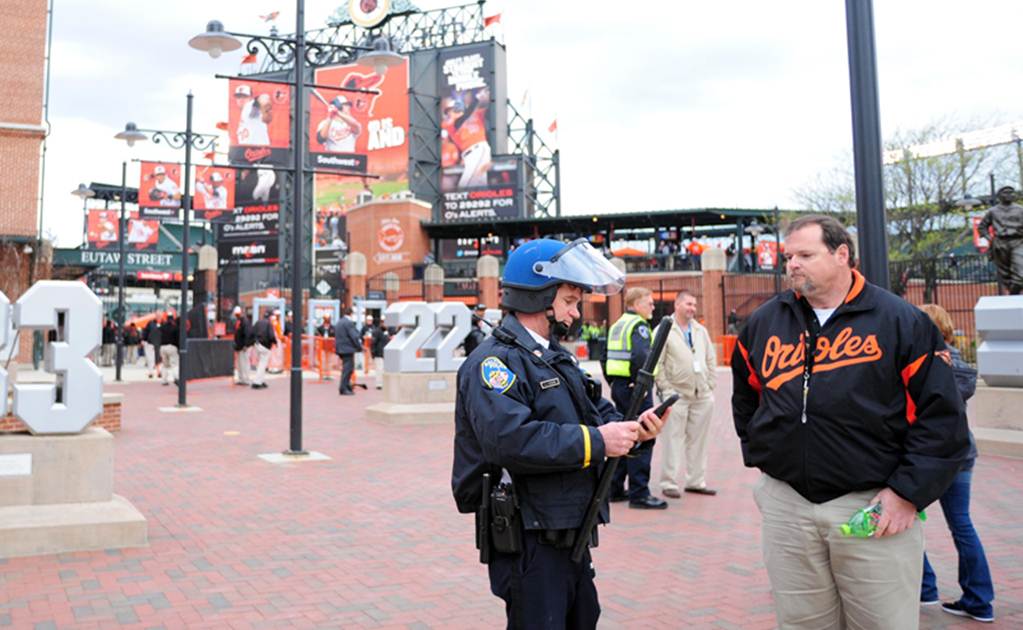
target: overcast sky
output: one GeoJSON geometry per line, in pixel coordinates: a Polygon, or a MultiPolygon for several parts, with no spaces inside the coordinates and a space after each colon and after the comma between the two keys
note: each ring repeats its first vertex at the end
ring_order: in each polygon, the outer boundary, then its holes
{"type": "MultiPolygon", "coordinates": [[[[528,88],[538,129],[545,130],[556,116],[559,136],[548,140],[561,148],[563,211],[570,214],[703,207],[795,207],[793,190],[852,151],[844,3],[839,0],[734,0],[727,2],[664,0],[644,3],[507,0],[499,6],[508,57],[509,97],[516,106],[528,88]]],[[[214,61],[186,45],[212,19],[221,19],[229,30],[266,33],[259,16],[278,9],[281,32],[294,31],[294,3],[289,0],[177,0],[173,3],[118,0],[55,0],[44,226],[66,248],[82,241],[81,203],[69,194],[80,182],[119,183],[121,160],[137,158],[180,160],[182,154],[145,142],[131,151],[111,137],[130,119],[142,127],[184,129],[186,92],[195,93],[195,130],[213,132],[216,121],[226,120],[226,84],[212,75],[238,73],[241,52],[214,61]]],[[[1019,81],[1020,45],[1013,41],[1013,26],[1023,22],[1023,3],[1018,0],[905,0],[874,3],[883,134],[920,126],[944,117],[1010,122],[1023,119],[1023,82],[1019,81]]],[[[308,29],[321,27],[341,0],[306,0],[308,29]]],[[[454,5],[458,1],[419,0],[422,9],[454,5]]],[[[128,185],[137,185],[138,164],[128,162],[128,185]]]]}

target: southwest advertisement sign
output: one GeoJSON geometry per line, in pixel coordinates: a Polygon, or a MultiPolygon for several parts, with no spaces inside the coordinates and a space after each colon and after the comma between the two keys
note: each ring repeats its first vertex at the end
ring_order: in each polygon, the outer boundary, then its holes
{"type": "MultiPolygon", "coordinates": [[[[116,249],[118,244],[119,220],[119,210],[89,210],[87,217],[87,247],[91,249],[116,249]]],[[[127,234],[126,249],[133,251],[151,251],[156,249],[159,241],[159,221],[139,219],[137,212],[131,212],[127,221],[127,234]]]]}
{"type": "Polygon", "coordinates": [[[230,137],[229,160],[233,165],[246,166],[263,163],[268,164],[286,165],[290,159],[291,90],[289,86],[250,80],[233,80],[229,81],[229,107],[228,132],[230,137]]]}
{"type": "Polygon", "coordinates": [[[181,201],[182,166],[175,163],[142,161],[140,172],[140,183],[138,189],[138,205],[140,209],[140,215],[144,218],[178,218],[181,201]]]}
{"type": "MultiPolygon", "coordinates": [[[[345,216],[350,207],[376,199],[387,198],[408,188],[409,69],[407,59],[401,64],[389,68],[384,76],[378,75],[372,67],[353,64],[316,69],[314,84],[364,91],[341,91],[321,87],[310,91],[309,164],[316,169],[376,175],[373,179],[355,176],[318,173],[314,176],[314,251],[347,251],[345,216]]],[[[336,252],[324,258],[337,259],[336,252]]]]}

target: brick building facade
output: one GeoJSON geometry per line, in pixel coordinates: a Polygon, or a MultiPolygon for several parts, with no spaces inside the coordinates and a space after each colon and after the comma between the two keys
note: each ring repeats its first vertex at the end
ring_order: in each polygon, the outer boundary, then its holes
{"type": "MultiPolygon", "coordinates": [[[[0,39],[0,76],[4,77],[4,106],[0,111],[0,266],[0,288],[13,303],[32,282],[49,275],[48,253],[50,248],[40,243],[37,238],[39,216],[41,149],[45,134],[43,115],[45,80],[45,57],[47,30],[47,0],[4,0],[0,5],[0,21],[5,27],[5,36],[0,39]]],[[[18,362],[30,360],[31,335],[23,335],[21,341],[18,362]]]]}

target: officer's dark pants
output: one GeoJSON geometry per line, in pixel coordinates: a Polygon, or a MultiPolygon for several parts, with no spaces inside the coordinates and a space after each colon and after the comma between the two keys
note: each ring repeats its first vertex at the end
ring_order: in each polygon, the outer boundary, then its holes
{"type": "MultiPolygon", "coordinates": [[[[612,495],[624,493],[626,476],[628,477],[628,497],[630,501],[642,500],[651,494],[649,488],[650,474],[654,440],[642,443],[642,448],[633,456],[627,457],[617,466],[611,486],[612,495]]],[[[628,380],[619,378],[613,378],[611,384],[612,399],[616,407],[623,415],[627,412],[632,393],[628,380]]],[[[652,406],[652,392],[646,404],[641,407],[641,412],[652,406]]]]}
{"type": "Polygon", "coordinates": [[[589,550],[581,563],[573,563],[570,557],[572,549],[560,549],[540,543],[536,532],[527,530],[523,537],[523,552],[516,555],[493,553],[489,571],[492,593],[505,601],[509,629],[529,628],[558,629],[592,629],[596,627],[600,610],[589,550]]]}
{"type": "Polygon", "coordinates": [[[351,380],[354,370],[354,354],[341,354],[340,357],[342,364],[342,370],[341,379],[339,385],[339,392],[344,393],[349,393],[353,392],[351,384],[351,380]]]}

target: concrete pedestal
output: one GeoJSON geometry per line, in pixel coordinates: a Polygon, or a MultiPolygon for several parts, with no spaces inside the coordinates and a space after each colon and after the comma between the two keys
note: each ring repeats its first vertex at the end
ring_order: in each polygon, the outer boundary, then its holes
{"type": "Polygon", "coordinates": [[[384,389],[385,401],[366,407],[366,417],[372,420],[395,425],[447,423],[453,424],[457,383],[455,371],[443,373],[384,373],[384,389]]]}
{"type": "Polygon", "coordinates": [[[124,498],[113,494],[113,464],[114,442],[112,435],[104,429],[94,427],[73,435],[37,436],[25,434],[0,435],[0,558],[72,551],[140,546],[147,544],[147,525],[144,517],[124,498]]]}
{"type": "Polygon", "coordinates": [[[975,394],[968,402],[968,415],[980,455],[997,455],[1023,458],[1023,416],[1020,412],[1023,407],[1023,388],[1011,387],[993,387],[979,384],[975,394]]]}

